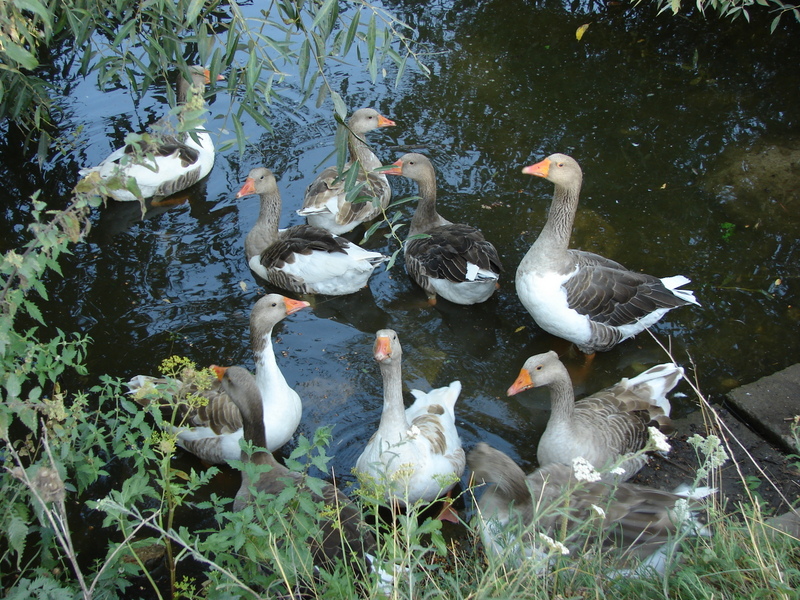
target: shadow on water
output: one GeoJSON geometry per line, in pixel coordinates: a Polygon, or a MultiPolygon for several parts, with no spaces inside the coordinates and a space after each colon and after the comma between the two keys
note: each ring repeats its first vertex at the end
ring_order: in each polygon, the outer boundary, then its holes
{"type": "MultiPolygon", "coordinates": [[[[499,250],[506,269],[499,292],[482,306],[426,305],[423,292],[409,281],[401,265],[376,272],[367,289],[346,298],[313,297],[313,308],[295,314],[276,327],[275,348],[283,373],[305,400],[301,434],[310,435],[321,425],[333,424],[332,466],[343,481],[352,482],[351,467],[381,417],[382,383],[370,351],[377,328],[397,329],[404,348],[404,387],[427,390],[460,379],[464,387],[456,412],[465,448],[483,440],[505,451],[526,468],[535,465],[536,444],[549,414],[546,391],[536,390],[510,398],[504,394],[527,356],[564,345],[538,330],[516,298],[513,281],[516,266],[540,230],[553,192],[550,183],[520,174],[521,167],[557,151],[572,154],[583,166],[585,180],[572,245],[602,253],[630,267],[661,276],[685,274],[702,305],[673,310],[652,332],[671,346],[679,363],[695,366],[702,390],[717,400],[728,389],[795,363],[800,353],[798,290],[800,208],[796,189],[799,141],[797,79],[800,50],[788,27],[769,36],[767,24],[656,16],[646,7],[499,0],[463,2],[393,2],[386,5],[418,30],[432,78],[409,71],[396,89],[392,73],[372,84],[354,66],[334,65],[331,73],[350,108],[373,105],[398,125],[368,136],[377,154],[388,164],[414,145],[424,147],[437,168],[440,212],[449,219],[479,226],[499,250]],[[576,28],[592,23],[581,41],[575,39],[576,28]]],[[[187,203],[141,211],[138,206],[111,203],[96,213],[91,238],[64,261],[64,278],[51,277],[57,300],[42,307],[48,320],[93,338],[88,363],[92,377],[107,373],[124,379],[138,373],[155,373],[161,359],[177,353],[204,365],[212,363],[253,365],[248,338],[249,309],[264,289],[243,260],[243,239],[259,211],[256,197],[234,199],[250,168],[265,164],[275,169],[284,204],[281,226],[294,225],[305,188],[322,166],[332,162],[334,127],[330,106],[276,111],[274,136],[245,123],[252,145],[241,158],[234,149],[218,155],[211,176],[191,190],[187,203]]],[[[100,160],[117,143],[108,133],[164,114],[158,93],[134,103],[122,89],[102,94],[86,81],[76,85],[60,130],[66,141],[84,124],[79,147],[52,158],[43,171],[20,152],[20,141],[6,127],[0,150],[3,251],[24,243],[31,210],[26,199],[39,188],[51,208],[64,207],[80,167],[100,160]]],[[[578,393],[589,393],[666,359],[651,336],[641,335],[596,358],[591,378],[578,384],[578,393]]],[[[417,193],[410,181],[392,177],[396,198],[417,193]]],[[[378,234],[365,245],[392,254],[397,245],[378,234]]],[[[224,470],[216,491],[235,491],[239,479],[224,470]]],[[[212,117],[225,114],[230,99],[220,92],[211,106],[212,117]]],[[[677,399],[677,414],[694,411],[691,399],[677,399]]],[[[192,456],[180,455],[187,468],[201,466],[192,456]]],[[[571,369],[583,359],[566,356],[571,369]]],[[[414,206],[403,207],[406,220],[414,206]]]]}

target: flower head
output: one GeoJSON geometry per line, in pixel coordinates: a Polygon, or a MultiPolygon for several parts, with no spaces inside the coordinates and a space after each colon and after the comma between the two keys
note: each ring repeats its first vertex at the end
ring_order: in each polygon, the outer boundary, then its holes
{"type": "Polygon", "coordinates": [[[592,464],[583,457],[575,457],[572,462],[573,470],[575,478],[579,481],[595,482],[601,480],[601,475],[597,472],[592,464]]]}
{"type": "Polygon", "coordinates": [[[544,541],[550,550],[559,552],[563,555],[568,555],[570,552],[568,548],[565,545],[542,533],[539,533],[539,536],[542,541],[544,541]]]}
{"type": "Polygon", "coordinates": [[[649,446],[658,451],[666,453],[670,451],[671,447],[666,436],[656,427],[650,426],[648,428],[649,436],[649,446]]]}

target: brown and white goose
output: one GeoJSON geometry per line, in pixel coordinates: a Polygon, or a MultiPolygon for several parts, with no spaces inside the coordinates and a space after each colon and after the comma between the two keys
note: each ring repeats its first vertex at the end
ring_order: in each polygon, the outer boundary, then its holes
{"type": "Polygon", "coordinates": [[[488,299],[498,286],[502,265],[496,249],[483,235],[480,230],[469,225],[450,222],[439,215],[436,209],[436,179],[434,167],[426,156],[414,152],[402,156],[386,174],[404,176],[418,182],[420,200],[411,223],[404,251],[406,267],[411,278],[424,289],[431,304],[435,304],[437,295],[457,304],[468,305],[479,303],[488,299]]]}
{"type": "Polygon", "coordinates": [[[661,279],[629,270],[618,263],[593,253],[569,249],[568,245],[582,185],[582,171],[574,158],[561,154],[554,154],[538,163],[525,167],[523,173],[545,178],[556,186],[548,218],[539,236],[520,263],[516,273],[516,290],[521,302],[541,328],[554,335],[575,343],[582,352],[589,354],[610,349],[618,343],[639,333],[654,324],[673,308],[689,304],[699,304],[691,291],[676,289],[690,281],[681,275],[661,279]]]}
{"type": "MultiPolygon", "coordinates": [[[[691,512],[700,507],[699,500],[713,492],[710,488],[701,488],[685,493],[673,493],[643,486],[626,483],[616,485],[593,480],[569,466],[554,463],[540,468],[526,476],[520,467],[505,454],[481,442],[468,455],[468,464],[473,473],[475,482],[487,484],[478,503],[478,525],[485,548],[488,552],[518,564],[523,558],[545,559],[554,552],[562,554],[585,551],[587,542],[598,543],[607,551],[613,551],[620,562],[618,567],[651,568],[662,573],[671,545],[685,533],[704,533],[691,512]],[[633,565],[624,563],[634,558],[633,565]]],[[[548,562],[542,562],[539,567],[546,570],[548,562]]]]}
{"type": "MultiPolygon", "coordinates": [[[[402,388],[402,349],[396,332],[390,329],[377,331],[373,352],[382,374],[384,387],[384,403],[379,427],[357,460],[356,471],[373,479],[379,486],[385,484],[387,501],[396,501],[403,505],[421,501],[431,502],[444,495],[455,485],[465,468],[465,456],[455,424],[454,407],[461,390],[460,381],[454,381],[448,386],[425,393],[418,390],[410,390],[416,401],[409,407],[404,407],[402,388]]],[[[449,512],[441,518],[453,518],[449,512]]]]}
{"type": "Polygon", "coordinates": [[[260,210],[258,219],[245,239],[245,251],[249,266],[259,277],[279,287],[301,294],[343,295],[356,292],[365,286],[375,267],[387,259],[381,253],[366,250],[344,238],[312,225],[298,225],[282,230],[278,228],[281,212],[281,198],[274,175],[268,168],[262,167],[251,170],[245,183],[237,194],[237,198],[256,193],[260,198],[260,210]]]}
{"type": "Polygon", "coordinates": [[[395,125],[393,121],[383,116],[371,108],[363,108],[354,112],[347,124],[350,159],[344,169],[355,167],[359,170],[354,184],[363,186],[359,195],[371,197],[375,200],[356,203],[348,201],[345,182],[347,178],[341,175],[337,166],[327,167],[308,187],[305,194],[303,206],[297,213],[306,217],[309,224],[325,229],[335,234],[342,234],[350,231],[362,223],[378,217],[388,204],[391,197],[391,188],[384,174],[372,172],[383,165],[366,143],[364,135],[372,130],[395,125]]]}
{"type": "MultiPolygon", "coordinates": [[[[119,201],[134,201],[140,198],[129,189],[130,180],[134,180],[143,199],[154,197],[162,198],[184,190],[206,176],[211,171],[216,151],[209,132],[197,130],[176,135],[156,134],[134,144],[129,144],[116,150],[96,166],[82,169],[79,174],[85,177],[95,173],[105,182],[110,196],[119,201]]],[[[190,66],[191,82],[180,75],[177,82],[176,99],[179,105],[185,104],[191,92],[202,96],[206,84],[210,83],[209,71],[199,66],[190,66]]]]}
{"type": "Polygon", "coordinates": [[[567,370],[554,351],[527,358],[517,379],[507,392],[511,396],[531,388],[546,386],[550,388],[552,412],[538,446],[537,457],[540,467],[555,463],[570,465],[575,458],[582,457],[603,473],[604,481],[625,481],[634,475],[647,461],[647,456],[641,452],[649,445],[649,427],[655,427],[665,434],[674,431],[669,416],[671,408],[666,395],[682,378],[684,369],[672,363],[657,365],[631,379],[625,378],[614,385],[576,402],[572,384],[567,370]],[[610,472],[612,467],[623,471],[610,472]]]}
{"type": "Polygon", "coordinates": [[[260,393],[248,371],[240,367],[228,367],[217,370],[222,388],[241,413],[245,440],[256,449],[253,453],[240,452],[242,461],[271,467],[253,482],[243,470],[241,484],[234,501],[233,510],[239,512],[254,501],[254,491],[277,496],[290,484],[300,491],[309,494],[314,502],[323,502],[327,510],[336,516],[320,520],[321,532],[313,531],[305,541],[310,547],[315,566],[330,568],[338,558],[343,560],[366,574],[371,559],[376,550],[376,543],[358,508],[331,483],[317,481],[314,486],[309,486],[305,475],[290,470],[278,462],[267,448],[271,447],[264,425],[272,420],[272,416],[261,400],[260,393]]]}
{"type": "MultiPolygon", "coordinates": [[[[270,451],[278,450],[291,438],[299,424],[302,412],[302,402],[299,396],[287,383],[276,361],[272,346],[272,331],[275,325],[287,316],[309,306],[308,302],[295,300],[276,294],[270,294],[259,299],[253,307],[250,318],[250,334],[257,374],[250,377],[263,402],[263,411],[267,418],[264,423],[270,451]]],[[[208,390],[197,392],[208,399],[207,405],[199,407],[187,404],[177,405],[178,413],[173,422],[169,413],[165,417],[176,424],[177,444],[207,463],[219,464],[240,458],[239,440],[243,438],[243,426],[240,413],[230,396],[217,385],[208,390]]],[[[145,404],[164,393],[186,398],[186,390],[181,390],[182,381],[158,379],[140,375],[133,378],[127,385],[137,402],[145,404]]],[[[169,411],[176,407],[170,404],[164,408],[169,411]]]]}

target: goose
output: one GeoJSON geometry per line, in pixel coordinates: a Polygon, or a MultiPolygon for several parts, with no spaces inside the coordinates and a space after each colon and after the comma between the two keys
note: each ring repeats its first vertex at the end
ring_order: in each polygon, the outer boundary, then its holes
{"type": "Polygon", "coordinates": [[[404,251],[406,267],[410,276],[426,292],[429,304],[435,304],[437,295],[457,304],[470,305],[486,301],[497,289],[502,267],[501,261],[495,247],[485,239],[481,231],[469,225],[451,222],[440,216],[436,210],[436,179],[434,167],[426,156],[416,153],[408,153],[395,162],[392,169],[384,172],[390,175],[401,175],[418,182],[420,200],[412,219],[404,251]]]}
{"type": "MultiPolygon", "coordinates": [[[[419,390],[410,390],[416,401],[409,407],[404,409],[402,390],[402,350],[397,333],[389,328],[376,332],[373,354],[380,367],[384,388],[383,409],[378,429],[368,442],[356,463],[356,471],[364,479],[386,486],[386,500],[404,505],[412,505],[418,501],[433,502],[450,491],[463,473],[466,461],[455,422],[454,407],[461,390],[461,382],[455,381],[448,386],[425,393],[419,390]]],[[[446,520],[457,519],[447,506],[440,517],[446,520]]]]}
{"type": "Polygon", "coordinates": [[[308,223],[338,235],[351,231],[360,224],[378,217],[387,206],[391,197],[391,188],[384,174],[371,172],[383,165],[366,143],[364,135],[372,130],[395,125],[394,121],[385,117],[372,108],[363,108],[354,112],[347,124],[350,161],[344,169],[354,167],[357,160],[359,172],[354,182],[363,186],[360,195],[370,197],[376,200],[356,203],[348,201],[344,177],[336,166],[327,167],[307,188],[302,208],[296,212],[300,215],[306,217],[308,223]]]}
{"type": "MultiPolygon", "coordinates": [[[[160,198],[166,197],[188,188],[209,174],[214,163],[215,153],[213,141],[207,131],[195,130],[174,135],[157,134],[127,145],[114,151],[97,166],[81,169],[79,174],[85,178],[93,174],[104,182],[108,194],[117,201],[134,201],[153,197],[160,198]],[[131,182],[135,182],[139,195],[130,190],[131,182]]],[[[177,82],[176,98],[179,105],[186,104],[190,92],[202,96],[206,84],[210,83],[209,71],[199,66],[193,66],[189,68],[191,82],[181,75],[177,82]]],[[[219,74],[218,80],[225,79],[219,74]]]]}
{"type": "Polygon", "coordinates": [[[691,533],[707,535],[707,531],[700,527],[693,513],[700,505],[700,500],[716,491],[706,487],[675,493],[629,483],[611,484],[599,481],[581,468],[554,463],[541,467],[528,475],[507,455],[481,441],[470,452],[467,461],[476,484],[487,484],[477,504],[478,526],[483,543],[488,553],[507,559],[526,557],[544,559],[553,551],[563,554],[585,550],[587,542],[600,543],[606,552],[613,551],[620,560],[644,561],[635,569],[650,568],[663,573],[671,546],[683,535],[691,533]]]}
{"type": "MultiPolygon", "coordinates": [[[[269,442],[269,451],[280,449],[292,436],[300,423],[303,403],[296,391],[288,385],[276,361],[272,346],[272,331],[275,325],[286,317],[308,306],[308,302],[295,300],[276,294],[269,294],[259,299],[252,309],[250,319],[250,336],[256,367],[256,377],[251,376],[253,385],[260,391],[265,417],[264,425],[269,442]]],[[[207,463],[220,464],[240,458],[239,440],[243,438],[243,426],[240,413],[230,396],[217,384],[209,390],[198,392],[209,400],[205,406],[197,407],[179,403],[176,421],[182,424],[175,429],[178,445],[207,463]]],[[[136,402],[147,405],[152,397],[158,398],[161,390],[182,398],[195,389],[181,390],[182,382],[160,380],[140,375],[130,380],[128,386],[136,402]]],[[[169,420],[171,413],[164,417],[169,420]]],[[[172,410],[172,405],[165,407],[172,410]]]]}
{"type": "Polygon", "coordinates": [[[362,518],[360,510],[341,492],[331,483],[317,480],[310,486],[305,475],[290,470],[279,463],[268,449],[271,445],[264,425],[273,419],[250,373],[244,368],[233,366],[216,369],[223,390],[240,411],[244,434],[244,440],[254,448],[252,454],[240,451],[241,461],[270,468],[259,474],[257,479],[251,480],[246,470],[242,470],[242,482],[234,500],[233,511],[239,512],[255,502],[254,492],[277,496],[289,485],[293,485],[297,492],[309,494],[313,502],[325,504],[325,514],[334,513],[334,517],[329,516],[320,519],[321,536],[316,531],[305,541],[310,547],[314,565],[318,567],[333,568],[337,559],[344,559],[363,573],[374,559],[377,547],[374,536],[362,518]]]}
{"type": "Polygon", "coordinates": [[[649,427],[655,427],[665,435],[674,431],[669,417],[671,408],[666,395],[683,378],[683,369],[674,363],[657,365],[630,379],[625,378],[614,385],[576,402],[569,373],[554,351],[532,356],[526,360],[515,382],[507,391],[509,397],[531,388],[545,386],[550,388],[552,412],[537,448],[537,457],[540,466],[556,463],[570,465],[575,458],[582,457],[601,471],[605,481],[626,481],[642,468],[647,461],[647,455],[642,452],[649,445],[649,427]]]}
{"type": "Polygon", "coordinates": [[[237,194],[237,199],[254,193],[260,196],[260,210],[258,219],[245,240],[245,251],[249,266],[259,277],[281,288],[300,294],[343,295],[353,293],[365,287],[376,266],[388,259],[384,255],[364,249],[344,238],[334,235],[323,229],[306,224],[294,226],[284,230],[278,230],[281,208],[281,198],[273,172],[263,166],[251,170],[245,183],[237,194]]]}
{"type": "Polygon", "coordinates": [[[671,309],[688,304],[700,305],[691,291],[677,289],[691,281],[680,275],[661,279],[629,270],[618,263],[593,253],[569,249],[568,245],[581,189],[582,172],[576,160],[563,154],[554,154],[540,162],[523,168],[523,173],[545,178],[555,184],[555,190],[548,218],[540,234],[520,263],[516,273],[516,291],[521,302],[542,329],[556,336],[574,343],[585,354],[592,355],[597,351],[608,351],[620,342],[637,334],[653,325],[671,309]]]}

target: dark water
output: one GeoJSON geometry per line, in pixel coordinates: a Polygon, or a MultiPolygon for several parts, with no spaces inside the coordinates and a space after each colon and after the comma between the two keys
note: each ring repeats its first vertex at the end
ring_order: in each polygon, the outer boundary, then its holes
{"type": "MultiPolygon", "coordinates": [[[[488,2],[396,2],[386,6],[418,30],[432,78],[409,70],[397,89],[392,69],[374,85],[356,65],[332,65],[332,75],[349,107],[374,106],[398,125],[369,135],[376,153],[386,162],[394,161],[410,146],[422,146],[437,167],[440,211],[447,218],[479,226],[498,248],[506,268],[501,290],[482,306],[462,307],[442,302],[430,309],[401,266],[375,274],[368,288],[351,296],[313,299],[313,308],[291,316],[275,329],[279,364],[306,404],[299,432],[309,436],[319,425],[335,423],[332,465],[345,480],[381,415],[382,381],[370,352],[377,328],[397,329],[404,349],[404,380],[408,388],[430,389],[460,378],[464,388],[456,410],[465,447],[484,439],[529,466],[535,465],[535,446],[548,416],[546,392],[536,391],[507,399],[505,392],[527,356],[564,345],[538,330],[515,296],[514,269],[542,226],[553,189],[549,183],[520,174],[521,167],[557,151],[573,155],[582,165],[585,179],[573,246],[601,252],[631,268],[661,276],[685,274],[703,307],[674,309],[653,331],[683,365],[695,368],[702,389],[715,400],[729,388],[789,366],[800,358],[798,161],[800,53],[792,23],[770,36],[767,21],[750,24],[654,15],[650,8],[504,0],[488,2]],[[574,32],[583,23],[592,23],[580,42],[574,32]]],[[[163,357],[182,354],[201,364],[253,364],[248,342],[248,310],[264,290],[245,265],[242,241],[257,215],[258,197],[234,198],[249,169],[266,163],[277,173],[284,204],[283,226],[296,224],[305,186],[331,157],[334,129],[331,105],[276,108],[274,136],[246,122],[250,145],[242,156],[234,149],[218,154],[213,172],[185,204],[138,219],[138,207],[116,202],[95,214],[92,237],[65,260],[63,279],[53,276],[54,302],[44,307],[48,320],[62,329],[82,331],[93,339],[88,362],[92,376],[155,373],[163,357]]],[[[62,149],[40,172],[33,160],[21,159],[18,139],[0,139],[4,249],[23,243],[29,211],[25,199],[39,188],[52,207],[64,207],[80,167],[95,164],[123,141],[125,131],[142,128],[165,111],[163,89],[136,102],[124,89],[100,94],[92,83],[55,71],[53,80],[66,87],[68,108],[60,125],[62,149]]],[[[645,333],[596,358],[591,376],[577,391],[591,392],[666,359],[654,340],[645,333]]],[[[224,121],[231,99],[221,91],[211,104],[210,126],[222,141],[234,138],[224,121]]],[[[410,181],[391,178],[397,198],[416,192],[410,181]]],[[[396,247],[377,235],[366,246],[391,253],[396,247]]],[[[696,410],[689,396],[675,400],[677,415],[696,410]]],[[[219,484],[234,490],[239,482],[232,476],[219,484]]]]}

